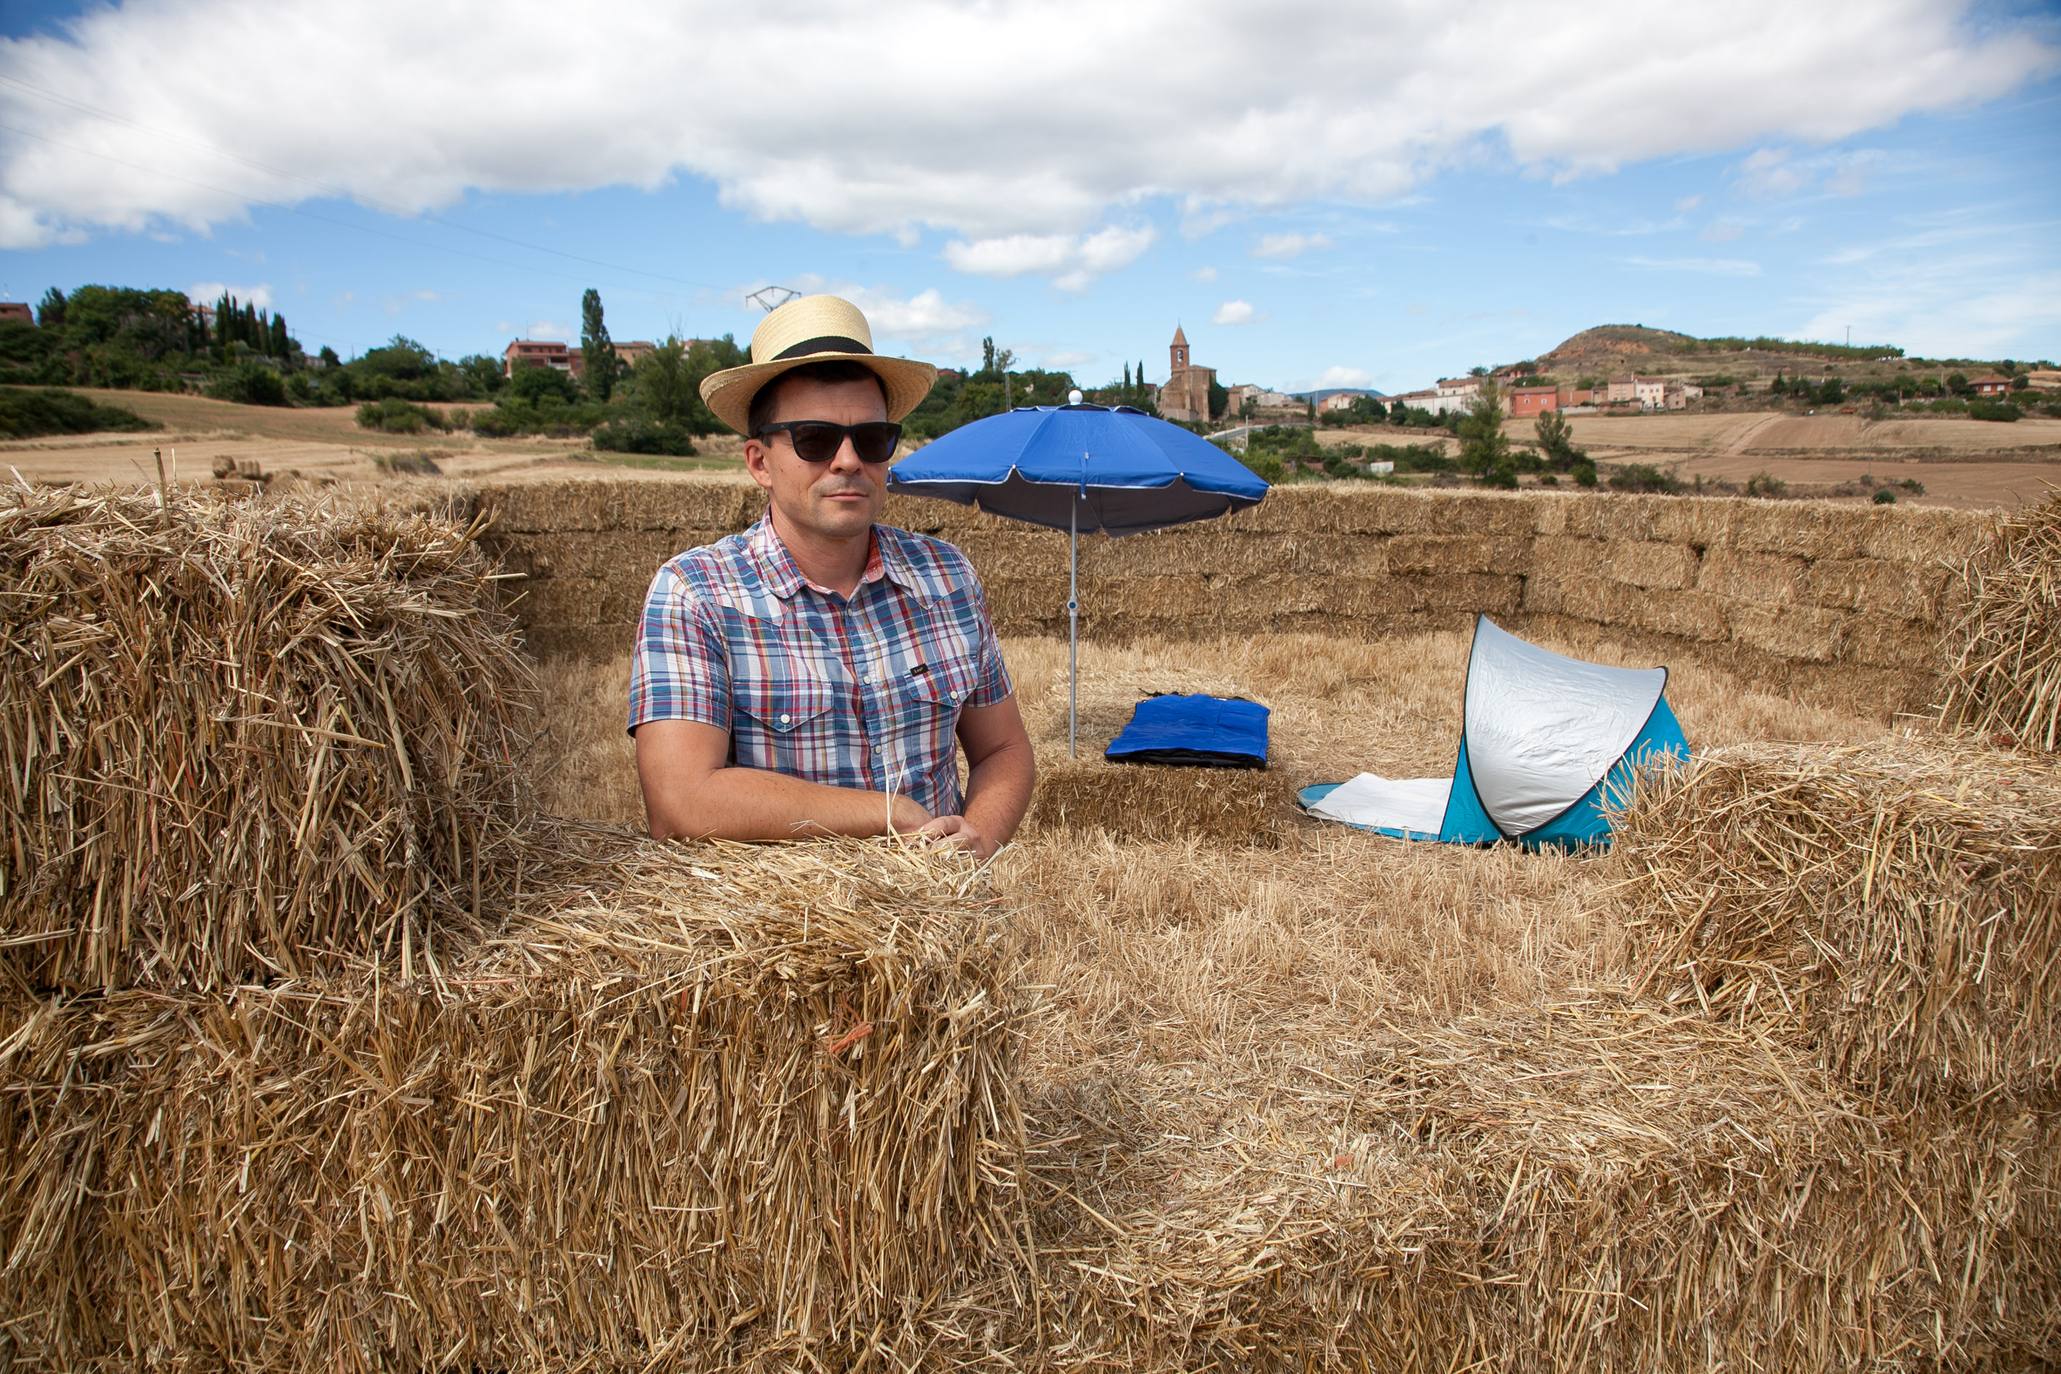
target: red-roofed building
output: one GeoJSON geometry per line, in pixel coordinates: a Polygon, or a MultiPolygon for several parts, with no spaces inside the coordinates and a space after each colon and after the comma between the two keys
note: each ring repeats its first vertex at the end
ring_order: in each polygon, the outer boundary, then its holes
{"type": "Polygon", "coordinates": [[[0,321],[12,320],[34,325],[36,321],[31,307],[25,302],[0,302],[0,321]]]}
{"type": "Polygon", "coordinates": [[[1506,393],[1508,404],[1508,414],[1513,418],[1526,418],[1559,409],[1559,388],[1555,386],[1512,387],[1506,393]]]}
{"type": "Polygon", "coordinates": [[[2010,378],[1992,374],[1975,378],[1969,383],[1974,395],[1985,398],[2003,399],[2008,396],[2011,386],[2010,378]]]}
{"type": "Polygon", "coordinates": [[[504,376],[512,377],[517,367],[536,365],[546,366],[578,375],[581,370],[579,357],[563,342],[523,340],[514,340],[504,349],[504,376]]]}

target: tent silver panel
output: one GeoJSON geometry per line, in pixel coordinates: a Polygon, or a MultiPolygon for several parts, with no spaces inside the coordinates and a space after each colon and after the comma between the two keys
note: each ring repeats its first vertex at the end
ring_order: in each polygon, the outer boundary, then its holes
{"type": "Polygon", "coordinates": [[[1533,645],[1501,629],[1485,616],[1478,619],[1466,684],[1465,735],[1468,760],[1484,810],[1506,835],[1521,836],[1550,822],[1603,778],[1633,744],[1661,696],[1667,676],[1664,669],[1627,669],[1582,662],[1533,645]]]}

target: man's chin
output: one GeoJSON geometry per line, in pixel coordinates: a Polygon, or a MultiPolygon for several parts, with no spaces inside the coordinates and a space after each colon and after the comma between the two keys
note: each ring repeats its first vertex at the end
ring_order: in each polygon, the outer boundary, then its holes
{"type": "Polygon", "coordinates": [[[878,512],[874,502],[861,498],[826,498],[819,500],[818,506],[827,524],[858,529],[870,528],[875,522],[878,512]]]}

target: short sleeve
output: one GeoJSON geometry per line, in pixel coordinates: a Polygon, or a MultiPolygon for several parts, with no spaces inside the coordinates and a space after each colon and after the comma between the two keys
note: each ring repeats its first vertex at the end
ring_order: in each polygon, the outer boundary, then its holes
{"type": "Polygon", "coordinates": [[[635,649],[629,697],[628,729],[632,735],[641,724],[659,719],[684,719],[728,730],[731,725],[731,700],[728,661],[724,640],[706,602],[670,563],[658,571],[646,596],[635,649]]]}

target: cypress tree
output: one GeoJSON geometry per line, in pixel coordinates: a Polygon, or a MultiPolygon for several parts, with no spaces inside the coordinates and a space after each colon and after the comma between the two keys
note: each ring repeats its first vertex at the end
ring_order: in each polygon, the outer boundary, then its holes
{"type": "Polygon", "coordinates": [[[581,348],[583,356],[584,382],[589,392],[595,399],[605,402],[610,398],[616,378],[619,362],[606,328],[602,303],[597,289],[589,288],[583,293],[581,348]]]}

